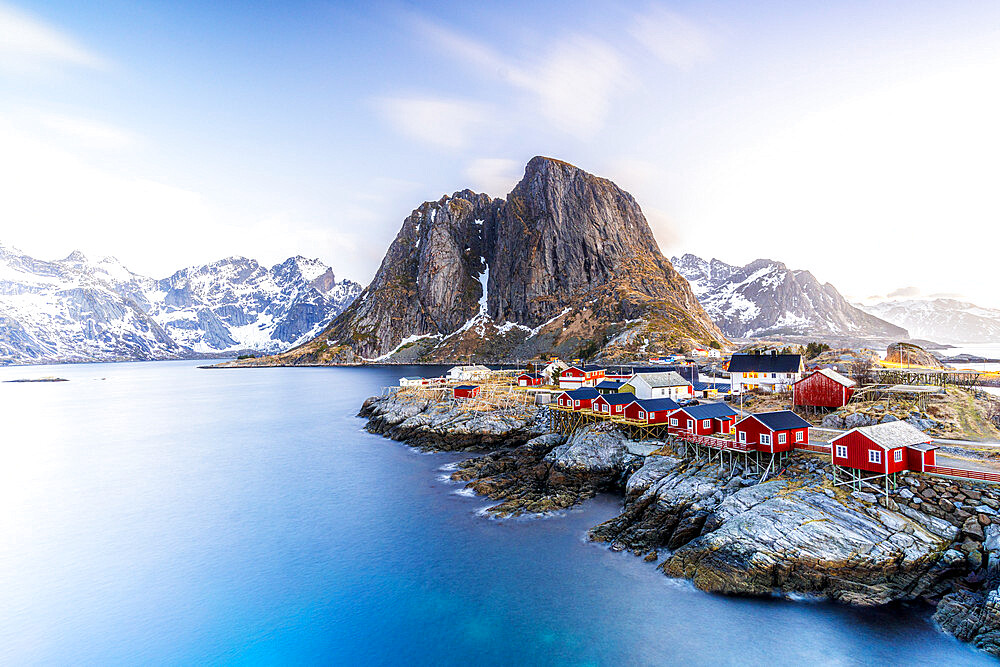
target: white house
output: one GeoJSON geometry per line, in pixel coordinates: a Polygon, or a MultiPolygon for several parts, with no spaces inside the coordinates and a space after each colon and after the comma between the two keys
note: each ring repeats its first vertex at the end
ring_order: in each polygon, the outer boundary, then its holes
{"type": "Polygon", "coordinates": [[[399,386],[401,387],[422,386],[428,384],[428,380],[424,378],[420,377],[401,377],[399,380],[399,386]]]}
{"type": "Polygon", "coordinates": [[[760,390],[773,392],[782,391],[790,391],[793,384],[801,379],[803,370],[801,355],[795,354],[733,354],[728,367],[732,393],[738,393],[751,390],[760,390]]]}
{"type": "Polygon", "coordinates": [[[487,379],[492,371],[488,367],[480,365],[466,365],[464,366],[455,366],[448,370],[447,377],[449,381],[481,381],[487,379]]]}
{"type": "Polygon", "coordinates": [[[551,385],[558,385],[561,373],[568,368],[568,364],[558,359],[552,360],[552,361],[542,369],[541,374],[543,377],[546,384],[551,385]]]}
{"type": "Polygon", "coordinates": [[[693,397],[693,388],[691,383],[675,371],[662,372],[640,373],[634,375],[624,384],[619,388],[619,392],[632,392],[638,399],[669,398],[676,401],[693,397]]]}

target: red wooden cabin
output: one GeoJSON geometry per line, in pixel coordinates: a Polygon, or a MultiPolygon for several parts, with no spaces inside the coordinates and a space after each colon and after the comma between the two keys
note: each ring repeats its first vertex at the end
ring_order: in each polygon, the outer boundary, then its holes
{"type": "Polygon", "coordinates": [[[625,418],[629,420],[643,422],[647,424],[667,424],[671,414],[679,408],[676,402],[668,398],[658,398],[656,399],[637,399],[625,406],[624,413],[625,418]]]}
{"type": "Polygon", "coordinates": [[[904,471],[921,471],[936,464],[936,447],[930,443],[932,438],[906,422],[896,421],[882,424],[855,428],[831,440],[832,461],[835,465],[873,473],[888,474],[904,471]]]}
{"type": "Polygon", "coordinates": [[[788,452],[797,444],[808,444],[808,434],[809,424],[793,412],[785,410],[750,415],[737,422],[735,426],[737,442],[751,444],[756,451],[770,453],[788,452]]]}
{"type": "Polygon", "coordinates": [[[478,396],[480,389],[479,385],[459,385],[454,388],[453,394],[455,399],[469,399],[478,396]]]}
{"type": "Polygon", "coordinates": [[[856,382],[831,369],[821,369],[813,372],[792,385],[793,397],[793,405],[832,408],[842,407],[848,403],[853,394],[856,382]]]}
{"type": "Polygon", "coordinates": [[[588,386],[594,386],[604,377],[605,369],[598,366],[589,365],[585,366],[573,366],[566,369],[561,372],[559,382],[560,388],[573,389],[588,386]]]}
{"type": "Polygon", "coordinates": [[[563,392],[557,399],[557,404],[562,407],[571,408],[575,411],[591,409],[593,401],[601,396],[594,388],[582,388],[571,391],[563,392]]]}
{"type": "Polygon", "coordinates": [[[717,433],[729,433],[738,415],[736,411],[724,403],[707,403],[702,405],[690,406],[681,408],[671,416],[670,426],[684,432],[699,435],[711,435],[717,433]]]}
{"type": "Polygon", "coordinates": [[[543,379],[541,375],[533,373],[526,373],[518,376],[518,385],[522,387],[528,387],[541,386],[543,379]]]}
{"type": "Polygon", "coordinates": [[[592,404],[592,410],[596,412],[601,412],[610,416],[624,416],[624,411],[625,407],[636,399],[633,393],[614,393],[612,394],[603,394],[594,400],[592,404]]]}

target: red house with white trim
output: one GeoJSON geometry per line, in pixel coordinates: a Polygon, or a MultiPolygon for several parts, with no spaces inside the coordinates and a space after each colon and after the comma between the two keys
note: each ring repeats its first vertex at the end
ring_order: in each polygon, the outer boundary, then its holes
{"type": "Polygon", "coordinates": [[[609,394],[603,394],[593,401],[591,409],[595,412],[600,412],[613,417],[620,417],[624,416],[624,410],[626,406],[635,400],[634,394],[628,393],[613,393],[609,394]]]}
{"type": "Polygon", "coordinates": [[[789,452],[797,444],[808,444],[809,423],[791,411],[785,410],[748,415],[734,425],[737,442],[749,444],[757,451],[769,453],[789,452]]]}
{"type": "Polygon", "coordinates": [[[819,369],[807,375],[792,385],[793,399],[793,405],[832,408],[837,408],[845,406],[851,398],[855,390],[856,382],[831,369],[819,369]]]}
{"type": "Polygon", "coordinates": [[[543,379],[541,375],[536,373],[525,373],[518,376],[518,386],[525,387],[530,387],[541,386],[543,379]]]}
{"type": "Polygon", "coordinates": [[[593,387],[605,377],[605,369],[601,367],[592,365],[585,366],[572,366],[562,371],[559,380],[559,387],[563,389],[575,389],[583,387],[593,387]]]}
{"type": "Polygon", "coordinates": [[[936,465],[936,446],[931,444],[932,438],[903,420],[862,427],[857,427],[831,440],[832,461],[834,465],[880,474],[889,474],[905,471],[923,471],[928,467],[936,465]]]}
{"type": "Polygon", "coordinates": [[[576,411],[583,410],[591,410],[593,401],[601,396],[597,390],[589,387],[561,393],[557,399],[557,405],[576,411]]]}
{"type": "Polygon", "coordinates": [[[724,403],[706,403],[681,408],[671,416],[670,426],[683,432],[698,435],[711,435],[717,433],[730,433],[739,413],[724,403]]]}
{"type": "Polygon", "coordinates": [[[627,420],[642,422],[649,424],[667,424],[671,414],[679,408],[676,402],[668,398],[659,398],[655,399],[636,399],[624,407],[624,416],[627,420]]]}
{"type": "Polygon", "coordinates": [[[480,389],[479,385],[459,385],[454,388],[453,394],[455,399],[470,399],[478,396],[480,389]]]}

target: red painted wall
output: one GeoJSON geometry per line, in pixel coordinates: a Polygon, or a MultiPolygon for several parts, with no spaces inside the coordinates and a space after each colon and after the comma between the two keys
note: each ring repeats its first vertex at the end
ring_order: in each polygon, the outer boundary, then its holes
{"type": "Polygon", "coordinates": [[[746,433],[746,444],[755,445],[755,450],[763,452],[774,453],[790,451],[797,444],[808,444],[808,429],[806,428],[772,431],[755,419],[748,417],[736,424],[736,440],[740,441],[740,432],[746,433]],[[770,434],[773,442],[770,446],[760,444],[760,438],[761,434],[770,434]],[[785,443],[778,443],[778,434],[785,434],[785,443]],[[796,433],[802,433],[800,442],[795,440],[796,433]]]}
{"type": "Polygon", "coordinates": [[[884,450],[863,434],[855,431],[846,434],[831,443],[833,460],[834,464],[866,471],[880,473],[886,472],[891,473],[909,469],[908,464],[908,458],[905,451],[901,461],[895,461],[894,451],[907,449],[902,447],[891,450],[884,450]],[[868,457],[868,452],[873,450],[882,452],[882,463],[870,463],[868,457]],[[837,445],[847,446],[847,457],[841,457],[837,455],[837,445]]]}
{"type": "Polygon", "coordinates": [[[472,389],[462,389],[456,388],[454,391],[454,398],[472,398],[478,395],[479,391],[479,387],[477,386],[472,389]]]}
{"type": "Polygon", "coordinates": [[[828,407],[834,408],[845,406],[853,394],[854,388],[846,388],[823,374],[816,372],[794,384],[794,405],[803,406],[828,407]]]}

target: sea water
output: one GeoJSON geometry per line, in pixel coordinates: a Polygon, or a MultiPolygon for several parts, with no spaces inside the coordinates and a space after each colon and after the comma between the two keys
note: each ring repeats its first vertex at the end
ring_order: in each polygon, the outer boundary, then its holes
{"type": "Polygon", "coordinates": [[[446,475],[461,454],[425,454],[364,431],[356,414],[363,399],[403,376],[429,372],[415,367],[202,370],[193,361],[1,368],[0,380],[59,375],[68,383],[0,383],[2,430],[0,578],[0,664],[336,664],[505,665],[986,664],[989,657],[937,631],[923,605],[860,609],[827,603],[705,595],[686,582],[666,578],[649,563],[586,541],[587,529],[619,513],[622,499],[603,495],[574,510],[539,519],[495,520],[481,516],[486,500],[463,493],[446,475]]]}

